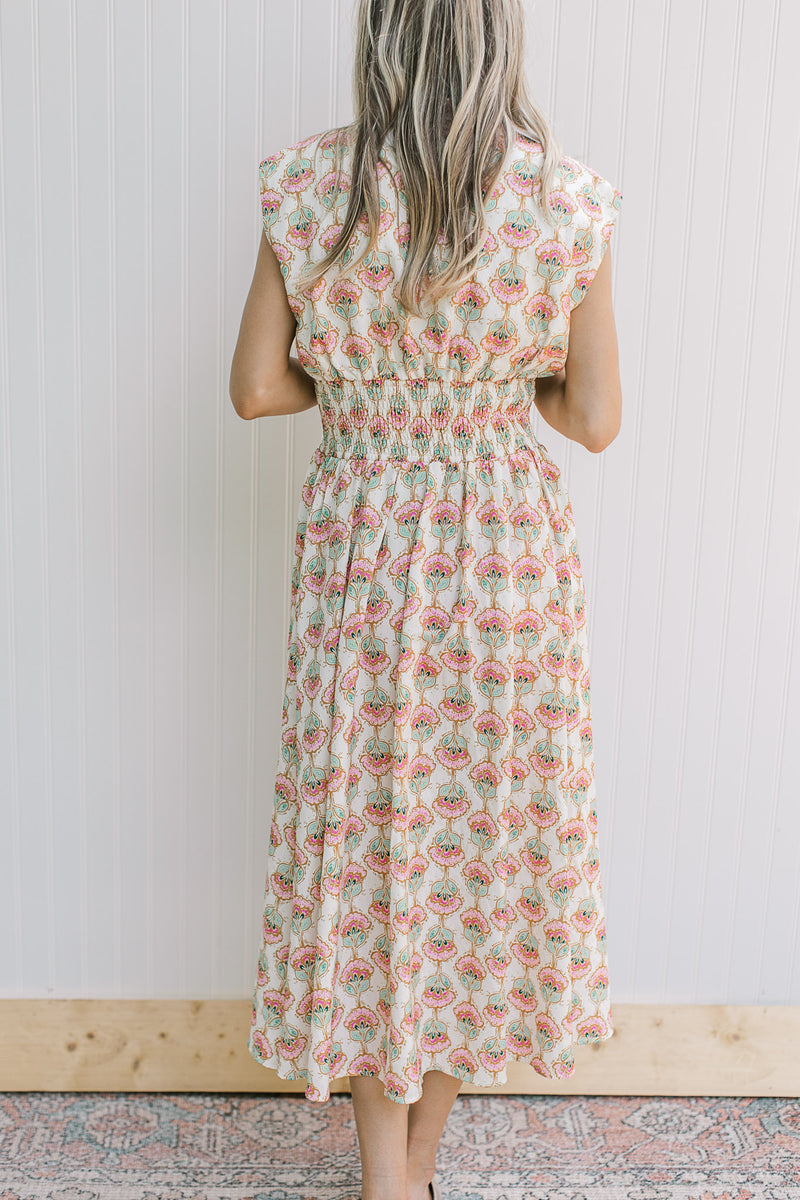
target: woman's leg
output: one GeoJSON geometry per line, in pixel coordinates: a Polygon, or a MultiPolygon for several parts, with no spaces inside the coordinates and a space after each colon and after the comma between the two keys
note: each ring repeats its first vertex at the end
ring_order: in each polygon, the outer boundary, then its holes
{"type": "Polygon", "coordinates": [[[406,1154],[409,1106],[389,1099],[384,1095],[384,1082],[376,1077],[349,1075],[350,1087],[357,1129],[362,1171],[361,1200],[408,1200],[406,1154]]]}
{"type": "Polygon", "coordinates": [[[407,1200],[430,1200],[429,1184],[434,1177],[438,1145],[450,1112],[463,1081],[438,1070],[432,1070],[424,1074],[422,1083],[423,1097],[408,1106],[407,1166],[407,1200]]]}
{"type": "Polygon", "coordinates": [[[361,1200],[430,1200],[429,1184],[433,1179],[439,1142],[462,1081],[443,1072],[434,1070],[424,1073],[422,1084],[423,1096],[415,1102],[406,1105],[389,1100],[384,1094],[384,1085],[381,1080],[367,1076],[349,1076],[351,1094],[356,1122],[362,1170],[361,1200]]]}

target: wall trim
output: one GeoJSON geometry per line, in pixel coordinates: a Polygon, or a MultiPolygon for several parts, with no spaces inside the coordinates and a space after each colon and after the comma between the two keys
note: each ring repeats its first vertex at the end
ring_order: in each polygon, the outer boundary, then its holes
{"type": "MultiPolygon", "coordinates": [[[[250,1000],[81,999],[0,999],[0,1091],[221,1092],[303,1094],[302,1081],[285,1081],[250,1057],[246,1045],[250,1016],[250,1000]]],[[[547,1081],[522,1062],[510,1062],[507,1084],[489,1089],[464,1083],[460,1094],[517,1094],[800,1097],[800,1006],[670,1005],[614,1004],[615,1034],[609,1041],[576,1049],[576,1070],[571,1080],[547,1081]]],[[[331,1094],[350,1093],[346,1076],[331,1085],[331,1094]]]]}

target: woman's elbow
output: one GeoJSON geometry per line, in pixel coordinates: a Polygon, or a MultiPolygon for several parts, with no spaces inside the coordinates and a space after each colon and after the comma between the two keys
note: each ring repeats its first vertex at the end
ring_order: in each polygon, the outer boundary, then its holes
{"type": "Polygon", "coordinates": [[[619,413],[613,420],[607,422],[602,426],[593,431],[590,438],[584,444],[591,453],[599,453],[606,449],[617,437],[621,428],[621,417],[619,413]]]}
{"type": "Polygon", "coordinates": [[[229,388],[229,396],[235,411],[239,417],[245,420],[252,420],[263,412],[263,399],[255,396],[251,391],[244,391],[230,383],[229,388]]]}

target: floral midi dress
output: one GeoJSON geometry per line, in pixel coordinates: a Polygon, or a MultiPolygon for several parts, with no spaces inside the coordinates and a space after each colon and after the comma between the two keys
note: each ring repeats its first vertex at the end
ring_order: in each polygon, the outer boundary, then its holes
{"type": "Polygon", "coordinates": [[[558,226],[542,221],[535,198],[542,146],[520,134],[508,151],[488,204],[489,232],[473,276],[450,297],[410,315],[395,297],[410,230],[391,136],[385,143],[378,171],[381,220],[378,247],[352,272],[346,268],[367,241],[363,215],[346,256],[306,295],[300,291],[302,264],[321,258],[341,228],[350,176],[347,157],[337,197],[331,132],[301,140],[261,161],[259,172],[264,230],[280,265],[296,325],[296,355],[315,383],[322,434],[302,486],[296,528],[281,735],[271,815],[261,941],[248,1044],[251,1057],[287,1080],[303,1080],[306,1099],[325,1102],[331,1081],[350,1074],[378,1077],[388,1098],[407,1104],[421,1097],[423,1073],[435,1069],[480,1087],[504,1084],[509,1060],[521,1060],[548,1079],[572,1075],[575,1047],[613,1036],[595,794],[585,593],[571,505],[559,469],[531,428],[536,377],[559,372],[566,358],[571,310],[580,302],[599,265],[620,209],[621,193],[583,163],[563,156],[552,198],[558,226]]]}

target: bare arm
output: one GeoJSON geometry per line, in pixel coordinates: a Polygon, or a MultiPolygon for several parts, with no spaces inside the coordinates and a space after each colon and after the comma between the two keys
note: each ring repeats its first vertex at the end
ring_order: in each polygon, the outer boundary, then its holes
{"type": "Polygon", "coordinates": [[[581,302],[571,311],[568,350],[564,368],[558,374],[537,380],[534,402],[545,421],[564,436],[580,443],[592,452],[599,453],[617,436],[621,423],[621,389],[616,328],[612,304],[611,279],[611,250],[609,246],[592,281],[581,302]]]}
{"type": "Polygon", "coordinates": [[[314,381],[303,369],[299,360],[289,354],[295,335],[295,317],[289,304],[278,259],[262,230],[254,275],[244,308],[238,338],[232,360],[229,387],[230,398],[238,415],[248,420],[263,416],[295,413],[312,407],[317,403],[314,381]]]}

